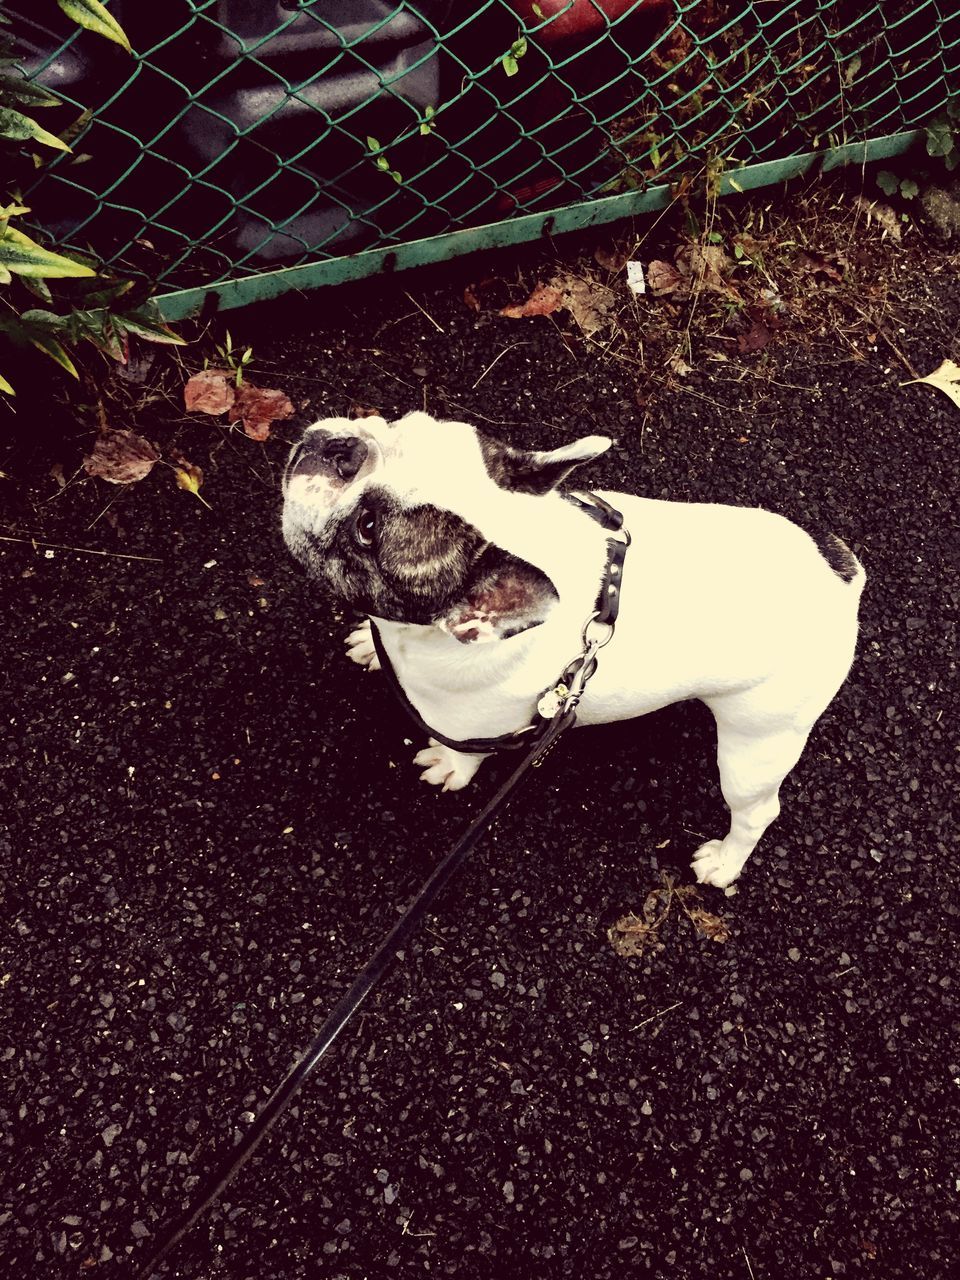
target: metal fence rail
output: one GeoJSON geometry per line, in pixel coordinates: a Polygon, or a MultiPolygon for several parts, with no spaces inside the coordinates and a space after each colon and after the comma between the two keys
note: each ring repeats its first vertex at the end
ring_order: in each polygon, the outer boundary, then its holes
{"type": "Polygon", "coordinates": [[[23,1],[17,29],[29,31],[23,69],[61,95],[60,122],[74,149],[41,169],[26,197],[40,223],[64,245],[94,249],[109,264],[155,279],[162,308],[171,319],[189,313],[212,291],[222,306],[447,257],[469,250],[597,223],[664,204],[678,185],[705,177],[720,191],[761,186],[811,167],[896,154],[943,112],[960,84],[960,11],[954,0],[878,1],[855,7],[838,0],[397,0],[175,0],[153,5],[117,0],[110,6],[134,42],[134,56],[58,21],[56,8],[23,1]]]}

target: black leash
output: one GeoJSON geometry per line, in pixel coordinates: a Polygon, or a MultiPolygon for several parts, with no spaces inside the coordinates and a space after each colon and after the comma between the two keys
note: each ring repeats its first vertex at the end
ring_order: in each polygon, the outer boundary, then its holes
{"type": "Polygon", "coordinates": [[[575,723],[577,706],[597,665],[597,654],[612,638],[619,598],[619,578],[629,537],[617,512],[603,503],[603,507],[620,521],[614,528],[621,530],[624,539],[616,544],[622,550],[612,553],[609,540],[605,585],[611,577],[610,566],[615,563],[617,590],[604,611],[603,601],[583,626],[583,651],[566,667],[559,683],[544,695],[556,709],[530,726],[529,750],[431,874],[326,1019],[314,1041],[271,1094],[251,1126],[202,1187],[192,1207],[163,1234],[147,1261],[136,1272],[133,1280],[148,1280],[207,1210],[216,1201],[259,1146],[368,995],[392,967],[396,957],[479,838],[506,803],[529,769],[539,764],[564,731],[575,723]]]}

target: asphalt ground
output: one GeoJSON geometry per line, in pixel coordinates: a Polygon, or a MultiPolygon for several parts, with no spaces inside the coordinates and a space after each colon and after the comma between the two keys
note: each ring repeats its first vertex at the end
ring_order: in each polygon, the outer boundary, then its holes
{"type": "MultiPolygon", "coordinates": [[[[846,537],[869,570],[857,665],[784,788],[784,814],[753,855],[733,897],[705,888],[696,902],[727,926],[725,942],[701,936],[677,900],[645,955],[617,955],[606,930],[670,878],[689,885],[691,852],[724,829],[709,715],[696,703],[568,737],[528,783],[272,1135],[176,1255],[167,1274],[185,1277],[617,1277],[634,1272],[713,1280],[825,1280],[836,1276],[947,1277],[960,1235],[956,685],[960,409],[930,386],[902,386],[905,359],[924,373],[960,351],[957,259],[922,245],[900,260],[889,283],[884,337],[785,331],[759,355],[699,363],[644,411],[642,370],[579,338],[564,317],[518,321],[463,306],[469,264],[230,317],[235,341],[254,344],[258,380],[288,390],[307,419],[359,406],[464,417],[518,444],[553,445],[590,431],[616,434],[618,448],[590,469],[592,483],[670,498],[761,505],[846,537]]],[[[4,592],[2,918],[0,937],[0,1253],[6,1276],[127,1276],[234,1141],[504,768],[488,765],[466,793],[445,796],[417,782],[411,729],[380,683],[341,657],[346,620],[309,590],[280,541],[278,479],[293,423],[262,447],[160,400],[129,423],[204,466],[208,511],[163,466],[122,492],[80,477],[59,490],[50,462],[71,473],[82,438],[22,423],[2,444],[6,535],[107,551],[106,556],[0,541],[4,592]]],[[[510,270],[529,286],[541,259],[518,253],[510,270]]],[[[669,555],[669,548],[634,546],[631,556],[669,555]]]]}

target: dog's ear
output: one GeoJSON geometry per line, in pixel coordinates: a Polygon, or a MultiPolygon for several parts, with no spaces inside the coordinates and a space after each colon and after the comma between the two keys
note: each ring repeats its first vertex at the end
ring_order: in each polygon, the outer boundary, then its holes
{"type": "Polygon", "coordinates": [[[532,451],[520,450],[479,432],[478,439],[488,473],[495,482],[503,488],[518,492],[541,495],[557,487],[575,467],[600,457],[614,443],[610,438],[597,435],[587,436],[551,451],[532,451]]]}
{"type": "Polygon", "coordinates": [[[543,622],[559,597],[550,579],[537,568],[491,545],[482,554],[464,596],[449,608],[439,622],[441,627],[461,643],[481,643],[507,639],[543,622]]]}

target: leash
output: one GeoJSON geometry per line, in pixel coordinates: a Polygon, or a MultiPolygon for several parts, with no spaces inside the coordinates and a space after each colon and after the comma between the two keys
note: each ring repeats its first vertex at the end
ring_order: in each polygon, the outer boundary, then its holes
{"type": "MultiPolygon", "coordinates": [[[[540,698],[538,716],[522,732],[528,751],[427,879],[323,1023],[313,1042],[274,1090],[249,1129],[204,1183],[192,1206],[164,1232],[147,1261],[135,1272],[134,1280],[151,1280],[159,1267],[252,1156],[360,1006],[391,968],[397,957],[442,890],[531,768],[538,766],[563,733],[575,723],[577,708],[588,682],[596,670],[599,651],[612,639],[619,605],[619,587],[624,556],[630,538],[619,513],[593,494],[588,497],[599,505],[588,513],[622,537],[608,539],[607,560],[596,609],[583,625],[581,652],[566,666],[559,682],[540,698]]],[[[587,510],[587,503],[575,497],[577,503],[587,510]]]]}

